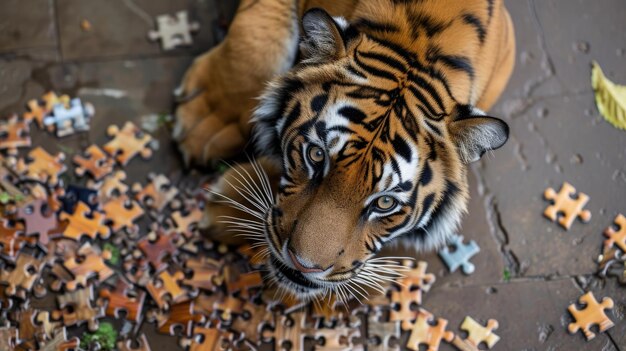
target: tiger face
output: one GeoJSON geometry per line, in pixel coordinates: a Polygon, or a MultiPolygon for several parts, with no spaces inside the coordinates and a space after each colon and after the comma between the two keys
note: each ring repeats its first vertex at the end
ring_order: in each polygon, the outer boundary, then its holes
{"type": "Polygon", "coordinates": [[[343,286],[377,286],[387,273],[387,261],[373,259],[377,252],[390,243],[400,243],[423,251],[440,247],[454,231],[467,207],[468,195],[466,164],[479,159],[484,152],[501,147],[509,137],[506,124],[454,99],[442,72],[421,60],[421,56],[392,41],[367,33],[361,27],[336,20],[321,10],[312,10],[303,17],[302,61],[290,71],[274,80],[262,97],[254,116],[256,144],[259,150],[281,161],[282,171],[276,202],[265,214],[265,235],[270,252],[268,264],[272,275],[280,285],[302,297],[310,297],[341,290],[343,286]]]}

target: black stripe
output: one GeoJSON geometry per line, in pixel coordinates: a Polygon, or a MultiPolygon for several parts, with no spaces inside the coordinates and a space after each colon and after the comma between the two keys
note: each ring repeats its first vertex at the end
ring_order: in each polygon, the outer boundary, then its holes
{"type": "Polygon", "coordinates": [[[434,99],[441,111],[445,112],[446,110],[442,99],[436,88],[429,82],[420,76],[416,74],[410,73],[409,79],[417,84],[421,88],[427,91],[430,96],[434,99]]]}
{"type": "Polygon", "coordinates": [[[390,80],[395,81],[397,80],[395,75],[387,71],[381,70],[366,64],[359,59],[358,54],[354,56],[355,63],[362,69],[371,74],[375,76],[382,77],[390,80]]]}
{"type": "Polygon", "coordinates": [[[435,197],[434,193],[427,195],[422,202],[421,207],[421,212],[419,217],[416,223],[420,223],[432,205],[434,201],[435,197]]]}
{"type": "Polygon", "coordinates": [[[386,32],[390,32],[392,33],[400,31],[395,25],[389,23],[375,22],[365,18],[361,18],[354,21],[352,25],[360,30],[365,31],[386,32]]]}
{"type": "Polygon", "coordinates": [[[342,107],[338,112],[338,114],[346,118],[352,122],[358,124],[362,124],[367,117],[367,115],[363,112],[353,107],[347,106],[346,107],[342,107]]]}
{"type": "Polygon", "coordinates": [[[464,14],[463,17],[464,22],[469,25],[473,27],[476,31],[479,39],[482,45],[485,41],[486,35],[486,29],[484,25],[480,19],[475,16],[471,14],[464,14]]]}
{"type": "Polygon", "coordinates": [[[317,114],[318,113],[324,108],[328,100],[328,94],[324,93],[316,96],[311,100],[311,104],[310,106],[312,111],[317,114]]]}
{"type": "Polygon", "coordinates": [[[425,186],[429,184],[431,182],[433,174],[432,169],[430,166],[428,161],[426,161],[422,170],[419,181],[420,185],[425,186]]]}
{"type": "Polygon", "coordinates": [[[407,68],[405,64],[401,62],[390,56],[384,54],[368,52],[364,52],[358,51],[358,54],[363,57],[370,59],[377,60],[387,65],[392,67],[401,72],[406,72],[407,68]]]}
{"type": "Polygon", "coordinates": [[[402,138],[398,136],[396,136],[396,138],[392,140],[392,144],[394,151],[408,162],[411,160],[412,156],[412,151],[408,143],[402,138]]]}
{"type": "MultiPolygon", "coordinates": [[[[433,106],[430,103],[426,97],[422,92],[412,85],[410,87],[409,85],[409,90],[420,103],[428,110],[428,114],[434,116],[438,116],[439,114],[438,112],[434,110],[433,106]]],[[[422,106],[417,106],[420,107],[422,106]]]]}
{"type": "Polygon", "coordinates": [[[474,80],[474,75],[475,75],[473,67],[468,57],[463,56],[453,55],[439,55],[436,59],[436,61],[440,61],[449,68],[454,70],[461,71],[467,73],[471,80],[474,80]]]}

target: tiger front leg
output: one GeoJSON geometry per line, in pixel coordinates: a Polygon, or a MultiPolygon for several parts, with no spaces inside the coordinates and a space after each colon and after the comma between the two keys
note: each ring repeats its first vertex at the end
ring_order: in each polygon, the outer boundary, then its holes
{"type": "Polygon", "coordinates": [[[222,43],[196,59],[185,75],[177,93],[180,103],[175,112],[176,119],[173,134],[185,161],[186,165],[211,165],[220,160],[230,158],[239,154],[248,142],[251,129],[249,121],[251,114],[266,83],[276,75],[288,70],[293,65],[297,51],[298,41],[298,17],[295,0],[243,0],[231,25],[227,36],[222,43]]]}

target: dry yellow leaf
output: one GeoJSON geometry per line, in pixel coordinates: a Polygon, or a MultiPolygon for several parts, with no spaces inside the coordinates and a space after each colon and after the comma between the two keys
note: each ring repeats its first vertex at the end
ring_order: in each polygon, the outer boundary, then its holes
{"type": "Polygon", "coordinates": [[[596,104],[599,111],[606,120],[618,129],[626,130],[626,86],[617,85],[608,79],[604,74],[598,63],[594,61],[592,69],[592,85],[595,95],[596,104]]]}

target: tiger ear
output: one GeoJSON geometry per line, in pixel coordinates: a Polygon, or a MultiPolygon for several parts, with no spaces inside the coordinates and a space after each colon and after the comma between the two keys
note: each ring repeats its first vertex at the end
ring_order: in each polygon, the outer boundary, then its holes
{"type": "Polygon", "coordinates": [[[505,122],[497,118],[487,116],[480,110],[468,107],[459,109],[460,111],[455,120],[451,122],[449,130],[460,154],[462,160],[466,163],[478,161],[486,151],[498,149],[505,144],[508,139],[509,133],[509,127],[505,122]]]}
{"type": "Polygon", "coordinates": [[[346,55],[346,49],[343,37],[343,28],[344,22],[339,23],[324,10],[317,8],[309,10],[305,13],[302,19],[303,38],[300,44],[301,53],[305,62],[326,62],[340,58],[346,55]]]}

